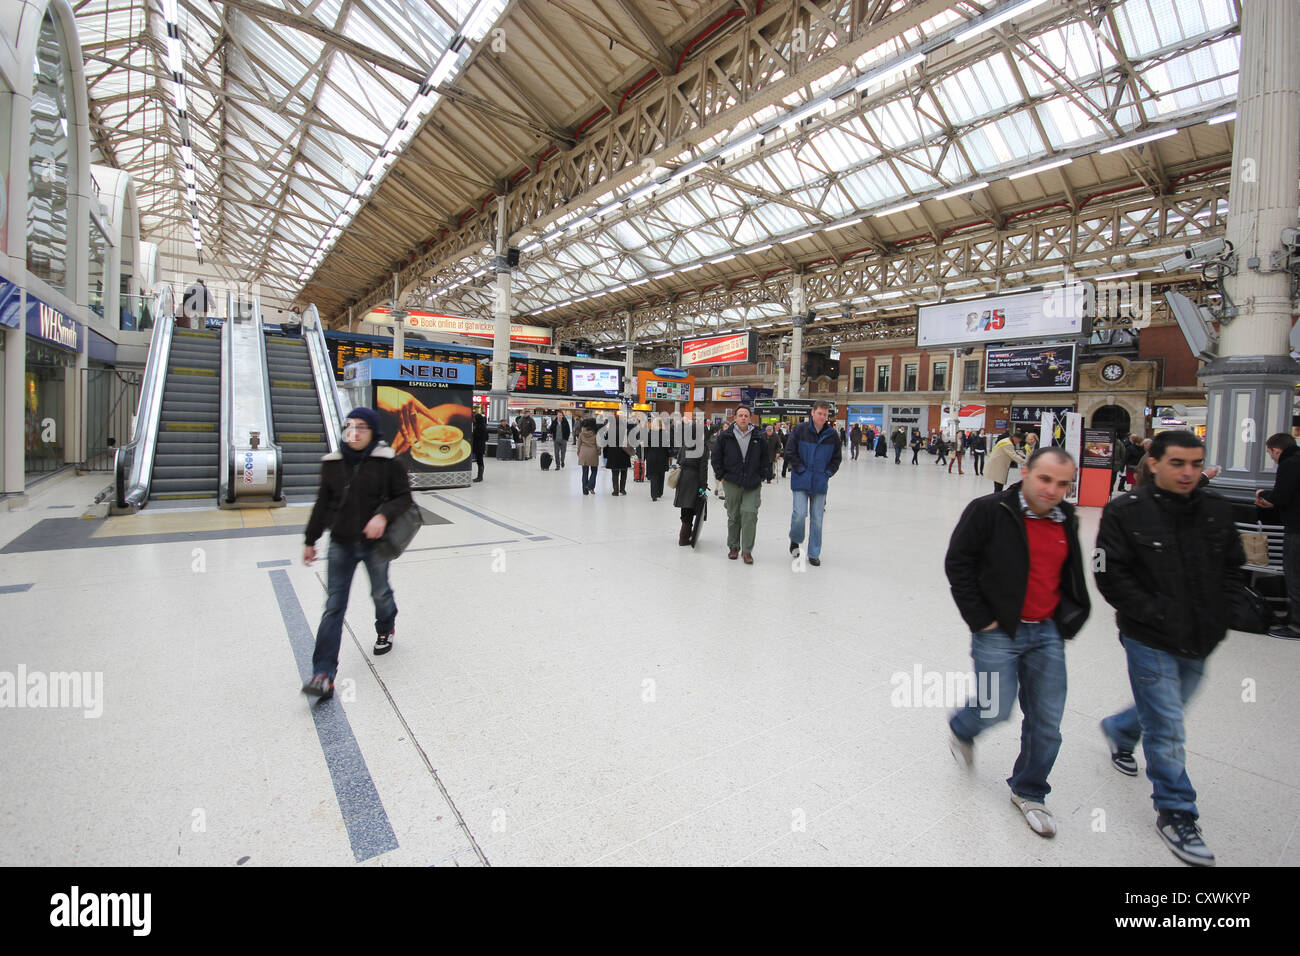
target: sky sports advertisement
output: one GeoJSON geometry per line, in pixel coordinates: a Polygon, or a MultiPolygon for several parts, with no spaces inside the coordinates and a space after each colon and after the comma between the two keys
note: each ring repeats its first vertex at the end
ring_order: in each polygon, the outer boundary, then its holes
{"type": "Polygon", "coordinates": [[[917,320],[917,345],[922,348],[984,345],[1015,341],[1066,338],[1084,335],[1087,330],[1085,306],[1092,294],[1087,282],[1054,283],[1038,291],[1008,294],[964,301],[919,306],[917,320]]]}
{"type": "Polygon", "coordinates": [[[613,367],[584,368],[575,366],[571,370],[570,381],[573,394],[580,395],[620,395],[622,391],[621,369],[613,367]]]}
{"type": "Polygon", "coordinates": [[[986,381],[985,392],[1039,392],[1075,390],[1076,344],[1033,346],[985,350],[986,381]]]}

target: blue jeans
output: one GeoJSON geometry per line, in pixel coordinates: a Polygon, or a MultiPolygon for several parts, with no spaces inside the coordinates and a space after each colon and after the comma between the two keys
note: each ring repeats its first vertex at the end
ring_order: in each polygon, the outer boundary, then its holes
{"type": "Polygon", "coordinates": [[[1022,710],[1021,749],[1008,782],[1014,794],[1040,803],[1051,790],[1047,780],[1061,746],[1060,726],[1067,690],[1064,643],[1053,620],[1034,624],[1020,623],[1014,640],[1000,627],[972,634],[972,653],[979,692],[987,706],[975,701],[954,712],[949,723],[954,736],[969,743],[983,731],[1009,718],[1017,692],[1022,710]]]}
{"type": "Polygon", "coordinates": [[[1130,683],[1136,705],[1102,720],[1103,730],[1119,748],[1134,751],[1141,739],[1149,778],[1153,785],[1152,800],[1157,811],[1187,811],[1197,817],[1196,794],[1186,773],[1184,709],[1204,676],[1205,660],[1188,658],[1151,647],[1121,635],[1121,641],[1126,651],[1130,683]]]}
{"type": "Polygon", "coordinates": [[[823,519],[826,494],[815,495],[805,491],[793,490],[793,507],[790,531],[790,540],[797,544],[803,542],[805,523],[811,509],[811,520],[808,533],[808,548],[807,557],[819,559],[822,536],[823,519]]]}
{"type": "Polygon", "coordinates": [[[328,550],[327,601],[318,629],[313,657],[313,674],[327,674],[332,680],[337,672],[342,627],[356,565],[364,562],[369,576],[375,609],[375,626],[377,634],[385,635],[393,632],[397,609],[388,578],[388,562],[374,556],[372,541],[339,542],[332,539],[328,550]]]}
{"type": "Polygon", "coordinates": [[[597,466],[590,466],[582,465],[582,487],[584,491],[590,492],[594,492],[596,485],[596,481],[598,470],[597,466]]]}

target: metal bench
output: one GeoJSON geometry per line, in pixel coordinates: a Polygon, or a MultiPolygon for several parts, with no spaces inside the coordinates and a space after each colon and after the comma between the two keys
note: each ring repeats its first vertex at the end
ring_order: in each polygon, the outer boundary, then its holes
{"type": "MultiPolygon", "coordinates": [[[[1250,574],[1249,582],[1251,587],[1255,588],[1258,577],[1275,577],[1283,575],[1283,526],[1265,525],[1253,522],[1236,522],[1235,527],[1241,533],[1264,533],[1267,537],[1268,565],[1244,564],[1241,568],[1250,574]]],[[[1289,611],[1289,603],[1285,593],[1280,597],[1263,596],[1276,615],[1284,620],[1289,611]]]]}

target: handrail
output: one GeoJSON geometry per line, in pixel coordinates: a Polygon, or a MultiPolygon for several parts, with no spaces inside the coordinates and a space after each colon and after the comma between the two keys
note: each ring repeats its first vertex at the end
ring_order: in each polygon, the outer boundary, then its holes
{"type": "Polygon", "coordinates": [[[265,447],[275,452],[276,474],[272,500],[277,501],[283,500],[282,486],[283,480],[283,452],[278,440],[278,430],[275,424],[271,393],[271,379],[267,356],[266,342],[259,296],[252,301],[254,327],[259,357],[257,364],[263,387],[264,405],[268,427],[266,436],[265,447]]]}
{"type": "Polygon", "coordinates": [[[140,393],[140,400],[130,441],[116,450],[115,457],[115,505],[121,509],[142,507],[148,499],[156,449],[163,394],[175,323],[174,303],[170,286],[163,285],[155,295],[154,326],[140,393]]]}
{"type": "Polygon", "coordinates": [[[327,446],[332,454],[338,452],[343,423],[345,413],[330,358],[323,327],[317,308],[312,304],[302,313],[301,332],[308,351],[319,404],[325,429],[327,446]]]}
{"type": "Polygon", "coordinates": [[[234,452],[232,434],[233,400],[233,369],[232,350],[231,293],[227,291],[227,319],[221,325],[220,411],[219,420],[219,503],[232,504],[234,500],[234,452]]]}

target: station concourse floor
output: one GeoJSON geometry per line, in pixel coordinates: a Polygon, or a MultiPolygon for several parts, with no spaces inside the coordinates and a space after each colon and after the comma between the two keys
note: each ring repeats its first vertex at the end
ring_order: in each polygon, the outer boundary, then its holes
{"type": "MultiPolygon", "coordinates": [[[[975,865],[1183,866],[1156,836],[1149,781],[1116,773],[1096,723],[1132,699],[1112,612],[1094,590],[1091,619],[1067,649],[1069,692],[1049,804],[1061,831],[1051,841],[1033,834],[1010,802],[1005,782],[1019,747],[1019,713],[977,740],[974,771],[959,770],[947,748],[946,707],[935,693],[902,707],[902,688],[970,672],[969,635],[953,605],[941,565],[952,526],[969,499],[992,490],[989,480],[890,458],[847,460],[830,485],[821,568],[793,569],[788,553],[789,482],[764,486],[753,567],[725,558],[725,510],[715,498],[697,551],[679,547],[671,495],[652,505],[644,482],[613,498],[603,469],[596,497],[582,497],[575,453],[563,471],[488,458],[484,483],[416,496],[438,523],[425,527],[390,571],[399,611],[393,652],[372,658],[373,619],[364,567],[354,580],[335,699],[314,708],[300,690],[324,600],[324,564],[301,564],[303,506],[265,512],[169,511],[103,519],[79,518],[106,481],[103,473],[61,481],[35,493],[27,510],[0,513],[0,673],[102,673],[102,708],[1,707],[0,865],[975,865]]],[[[1188,760],[1206,840],[1222,865],[1300,865],[1300,644],[1234,631],[1215,653],[1187,718],[1188,760]]],[[[1100,511],[1082,509],[1084,549],[1091,550],[1100,511]]]]}

